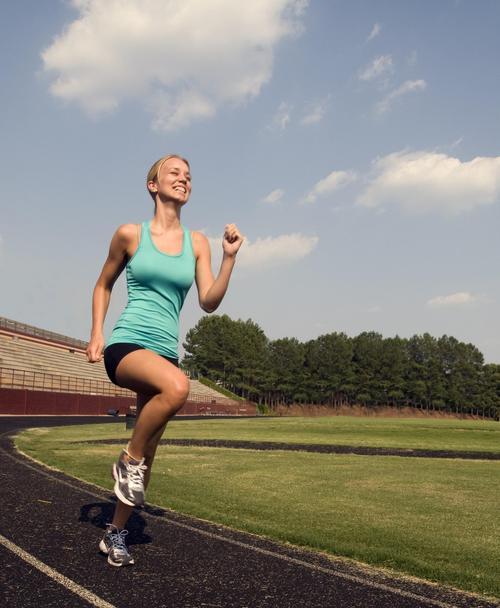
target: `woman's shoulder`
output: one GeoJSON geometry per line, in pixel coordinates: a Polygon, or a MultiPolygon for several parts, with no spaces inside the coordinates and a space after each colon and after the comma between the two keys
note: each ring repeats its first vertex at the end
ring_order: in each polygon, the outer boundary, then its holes
{"type": "Polygon", "coordinates": [[[142,223],[125,223],[119,225],[115,232],[116,236],[122,241],[129,242],[137,238],[138,233],[141,228],[142,223]]]}
{"type": "Polygon", "coordinates": [[[199,243],[203,245],[204,244],[208,243],[209,241],[207,237],[203,232],[194,230],[190,230],[191,235],[193,240],[193,243],[199,243]]]}
{"type": "Polygon", "coordinates": [[[202,232],[198,230],[190,230],[190,232],[193,237],[193,238],[200,239],[206,238],[205,234],[202,232]]]}
{"type": "Polygon", "coordinates": [[[199,254],[202,251],[210,248],[209,241],[206,235],[202,231],[190,230],[191,235],[192,243],[195,254],[197,258],[199,254]]]}

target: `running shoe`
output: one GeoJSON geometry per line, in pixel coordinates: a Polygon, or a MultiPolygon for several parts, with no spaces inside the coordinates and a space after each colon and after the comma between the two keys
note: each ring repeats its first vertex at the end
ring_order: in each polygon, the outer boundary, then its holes
{"type": "Polygon", "coordinates": [[[125,541],[125,537],[128,533],[127,529],[120,530],[112,524],[107,524],[105,533],[99,545],[100,551],[108,556],[107,560],[110,565],[118,567],[134,564],[134,560],[128,551],[125,541]]]}
{"type": "Polygon", "coordinates": [[[145,459],[143,458],[139,461],[131,458],[127,461],[124,457],[129,452],[123,449],[117,462],[113,464],[112,474],[115,480],[114,491],[117,497],[124,503],[130,506],[140,506],[144,504],[144,475],[147,467],[144,463],[145,459]]]}

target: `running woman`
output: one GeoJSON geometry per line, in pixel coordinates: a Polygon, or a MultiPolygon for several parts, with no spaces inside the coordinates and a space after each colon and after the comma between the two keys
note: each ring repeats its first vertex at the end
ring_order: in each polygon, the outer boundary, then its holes
{"type": "Polygon", "coordinates": [[[210,246],[207,237],[200,232],[188,230],[180,221],[181,209],[188,201],[191,191],[191,175],[188,161],[177,155],[167,155],[153,164],[147,176],[147,188],[156,205],[153,219],[137,224],[121,224],[112,237],[108,256],[93,291],[91,336],[86,353],[89,363],[103,360],[108,375],[113,384],[133,390],[137,395],[137,418],[130,441],[120,454],[112,470],[115,481],[114,491],[118,499],[112,522],[108,523],[99,547],[113,566],[132,565],[134,561],[125,543],[126,523],[134,507],[142,505],[157,447],[168,421],[181,409],[188,397],[189,381],[178,365],[178,328],[179,314],[188,291],[195,279],[200,307],[209,314],[217,308],[225,295],[237,254],[244,239],[235,224],[226,224],[222,240],[223,258],[217,279],[212,275],[210,246]],[[112,331],[109,340],[105,343],[103,327],[113,285],[125,267],[126,271],[128,302],[112,331]]]}

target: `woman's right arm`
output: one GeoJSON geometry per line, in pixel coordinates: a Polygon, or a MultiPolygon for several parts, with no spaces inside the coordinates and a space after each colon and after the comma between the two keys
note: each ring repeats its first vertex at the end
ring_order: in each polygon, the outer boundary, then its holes
{"type": "Polygon", "coordinates": [[[111,241],[108,255],[94,288],[92,300],[92,322],[91,335],[86,352],[88,359],[90,363],[101,361],[105,342],[103,330],[104,323],[110,300],[112,288],[126,265],[128,248],[133,239],[137,238],[135,224],[122,224],[116,230],[111,241]]]}

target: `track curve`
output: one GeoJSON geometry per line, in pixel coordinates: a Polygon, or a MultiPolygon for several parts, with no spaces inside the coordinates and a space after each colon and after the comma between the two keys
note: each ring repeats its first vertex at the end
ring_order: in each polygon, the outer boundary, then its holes
{"type": "Polygon", "coordinates": [[[25,427],[104,422],[107,418],[27,418],[1,417],[0,422],[1,481],[4,494],[0,518],[0,584],[5,591],[3,606],[80,606],[97,605],[128,608],[145,605],[174,608],[226,607],[231,608],[316,608],[331,607],[362,608],[420,608],[426,606],[469,608],[491,608],[500,606],[498,602],[414,579],[394,576],[383,571],[276,542],[149,505],[143,510],[135,510],[129,522],[129,546],[136,560],[135,566],[121,569],[111,568],[96,549],[105,524],[111,518],[114,497],[106,490],[50,469],[17,453],[12,443],[12,434],[25,427]],[[78,594],[78,589],[88,592],[88,597],[78,594]],[[36,561],[29,564],[26,554],[36,561]],[[21,551],[15,554],[12,544],[21,551]],[[68,580],[76,586],[71,590],[68,580]]]}

